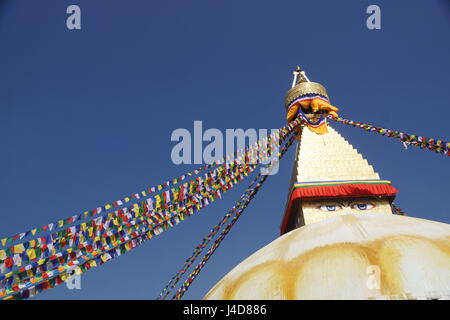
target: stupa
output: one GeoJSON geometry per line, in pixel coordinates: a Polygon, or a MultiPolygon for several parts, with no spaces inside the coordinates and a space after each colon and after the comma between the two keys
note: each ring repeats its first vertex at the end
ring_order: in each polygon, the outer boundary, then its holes
{"type": "Polygon", "coordinates": [[[450,299],[450,225],[396,214],[393,201],[398,191],[388,180],[383,180],[365,158],[326,121],[326,114],[336,115],[338,109],[330,104],[326,90],[321,84],[310,81],[303,70],[296,68],[292,87],[287,93],[285,103],[288,121],[300,116],[304,121],[297,134],[298,142],[285,211],[281,224],[281,236],[243,261],[222,278],[206,295],[203,299],[450,299]]]}

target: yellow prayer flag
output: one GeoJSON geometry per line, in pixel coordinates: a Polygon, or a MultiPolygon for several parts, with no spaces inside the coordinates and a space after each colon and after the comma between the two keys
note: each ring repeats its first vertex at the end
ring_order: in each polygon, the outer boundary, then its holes
{"type": "Polygon", "coordinates": [[[13,247],[13,251],[15,254],[19,254],[23,252],[25,249],[23,244],[18,244],[13,247]]]}
{"type": "Polygon", "coordinates": [[[36,259],[36,253],[34,249],[27,249],[26,252],[28,257],[33,260],[36,259]]]}
{"type": "Polygon", "coordinates": [[[160,195],[156,195],[155,198],[156,202],[156,206],[159,207],[161,203],[161,196],[160,195]]]}

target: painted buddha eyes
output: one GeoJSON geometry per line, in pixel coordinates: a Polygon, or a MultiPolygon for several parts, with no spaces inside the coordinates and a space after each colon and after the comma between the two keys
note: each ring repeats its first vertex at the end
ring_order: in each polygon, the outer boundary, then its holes
{"type": "MultiPolygon", "coordinates": [[[[350,206],[351,209],[361,211],[369,210],[375,207],[373,204],[369,203],[355,203],[350,206]]],[[[319,209],[322,211],[329,212],[333,212],[338,211],[343,209],[343,206],[336,204],[326,204],[328,205],[323,205],[319,206],[319,209]]]]}

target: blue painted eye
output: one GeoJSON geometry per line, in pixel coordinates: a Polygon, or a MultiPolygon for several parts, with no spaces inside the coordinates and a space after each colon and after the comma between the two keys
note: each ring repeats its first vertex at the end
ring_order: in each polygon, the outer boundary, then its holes
{"type": "Polygon", "coordinates": [[[367,210],[374,208],[374,205],[369,203],[360,203],[352,205],[352,209],[358,210],[362,211],[367,210]]]}
{"type": "Polygon", "coordinates": [[[319,207],[320,210],[330,212],[337,211],[341,209],[341,207],[337,205],[323,205],[319,207]]]}

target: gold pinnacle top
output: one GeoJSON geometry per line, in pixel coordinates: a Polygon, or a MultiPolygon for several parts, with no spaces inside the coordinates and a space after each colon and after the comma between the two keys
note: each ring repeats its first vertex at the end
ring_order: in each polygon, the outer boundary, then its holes
{"type": "Polygon", "coordinates": [[[293,71],[294,77],[291,89],[287,93],[285,97],[285,107],[287,108],[291,102],[300,97],[310,94],[315,94],[320,95],[324,97],[329,101],[329,97],[325,88],[320,84],[315,82],[311,82],[306,75],[305,71],[298,66],[297,66],[296,70],[293,71]]]}

